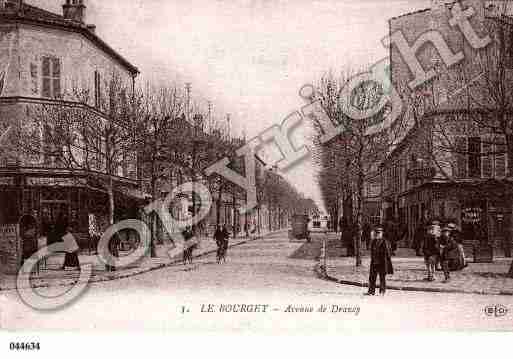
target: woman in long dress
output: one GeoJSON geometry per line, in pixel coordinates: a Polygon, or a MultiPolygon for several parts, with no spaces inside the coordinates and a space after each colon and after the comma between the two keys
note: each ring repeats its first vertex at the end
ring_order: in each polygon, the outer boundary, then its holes
{"type": "Polygon", "coordinates": [[[78,258],[79,247],[74,236],[73,236],[71,227],[67,227],[65,235],[63,236],[63,240],[65,247],[66,252],[63,267],[64,271],[67,267],[72,268],[80,269],[79,256],[78,258]]]}

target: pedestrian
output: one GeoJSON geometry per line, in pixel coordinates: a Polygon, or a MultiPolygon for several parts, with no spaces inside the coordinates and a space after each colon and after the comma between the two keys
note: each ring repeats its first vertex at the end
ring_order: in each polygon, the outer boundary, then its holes
{"type": "Polygon", "coordinates": [[[384,295],[386,291],[386,274],[393,274],[393,267],[391,259],[391,250],[389,241],[384,235],[384,227],[378,226],[374,232],[374,238],[371,244],[371,258],[369,278],[369,288],[366,295],[375,295],[377,277],[379,274],[380,284],[380,295],[384,295]]]}
{"type": "Polygon", "coordinates": [[[217,225],[214,234],[214,240],[216,241],[217,249],[217,263],[221,263],[224,257],[224,235],[221,226],[217,225]]]}
{"type": "Polygon", "coordinates": [[[446,225],[442,230],[441,242],[443,246],[441,257],[442,266],[444,274],[445,280],[447,283],[450,279],[450,272],[460,270],[464,268],[464,263],[460,250],[452,232],[452,228],[446,225]]]}
{"type": "Polygon", "coordinates": [[[423,250],[425,263],[427,270],[427,277],[424,279],[428,281],[433,281],[437,262],[439,261],[440,251],[439,241],[440,235],[440,222],[435,220],[436,221],[432,221],[428,228],[424,241],[423,246],[423,250]]]}
{"type": "Polygon", "coordinates": [[[194,237],[194,233],[191,227],[187,226],[185,230],[182,233],[184,240],[184,244],[185,248],[183,254],[183,264],[186,265],[188,261],[191,265],[193,262],[193,252],[197,245],[196,243],[192,243],[192,241],[194,237]]]}
{"type": "Polygon", "coordinates": [[[116,271],[115,258],[119,258],[119,248],[121,243],[121,239],[118,233],[115,233],[110,239],[108,243],[107,248],[109,252],[111,261],[107,264],[105,266],[107,271],[111,272],[116,271]]]}
{"type": "Polygon", "coordinates": [[[70,225],[65,229],[65,233],[62,239],[64,243],[65,251],[65,257],[62,269],[65,270],[68,268],[74,268],[80,270],[80,266],[78,254],[79,252],[79,247],[75,238],[73,234],[72,235],[73,229],[70,225]]]}
{"type": "Polygon", "coordinates": [[[461,232],[456,225],[456,224],[451,222],[451,223],[447,224],[451,231],[451,234],[455,241],[457,245],[461,262],[462,266],[462,268],[460,269],[466,268],[468,265],[465,254],[464,250],[463,241],[463,237],[461,232]]]}
{"type": "Polygon", "coordinates": [[[222,231],[223,243],[224,260],[226,259],[226,255],[227,253],[230,235],[226,225],[223,225],[222,231]]]}
{"type": "MultiPolygon", "coordinates": [[[[37,222],[33,216],[28,215],[21,218],[20,223],[20,229],[22,240],[22,265],[38,251],[37,222]]],[[[35,268],[38,270],[38,267],[35,268]]]]}

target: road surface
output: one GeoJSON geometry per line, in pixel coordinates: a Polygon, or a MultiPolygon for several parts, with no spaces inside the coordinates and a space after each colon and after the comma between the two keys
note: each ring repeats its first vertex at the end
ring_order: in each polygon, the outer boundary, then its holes
{"type": "MultiPolygon", "coordinates": [[[[3,309],[0,318],[2,328],[18,329],[147,330],[178,330],[183,333],[187,332],[224,330],[247,331],[279,331],[307,333],[311,331],[323,332],[412,329],[437,330],[465,329],[486,330],[513,330],[513,297],[413,292],[389,291],[385,297],[363,297],[364,288],[341,285],[319,279],[314,272],[315,256],[300,243],[290,243],[282,233],[229,249],[227,263],[218,265],[213,255],[198,259],[192,266],[177,265],[130,278],[93,284],[77,301],[62,310],[46,313],[34,311],[19,301],[16,292],[2,292],[0,296],[3,309]],[[503,317],[487,316],[484,311],[485,307],[498,304],[508,307],[509,313],[503,317]]],[[[42,293],[55,295],[60,289],[44,289],[42,293]]]]}

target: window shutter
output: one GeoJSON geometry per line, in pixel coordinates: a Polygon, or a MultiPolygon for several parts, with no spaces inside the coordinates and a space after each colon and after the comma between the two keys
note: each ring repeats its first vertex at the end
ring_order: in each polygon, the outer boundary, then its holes
{"type": "Polygon", "coordinates": [[[53,59],[52,63],[53,91],[53,97],[56,98],[61,98],[61,67],[60,60],[58,59],[53,59]]]}
{"type": "Polygon", "coordinates": [[[455,158],[456,159],[455,170],[456,178],[466,178],[467,176],[467,138],[465,137],[455,137],[455,147],[456,151],[455,158]]]}
{"type": "Polygon", "coordinates": [[[483,155],[482,160],[482,174],[484,178],[489,178],[493,177],[493,145],[492,140],[488,137],[484,137],[482,143],[482,151],[483,155]]]}
{"type": "Polygon", "coordinates": [[[48,98],[52,97],[51,96],[51,86],[50,65],[50,58],[46,57],[45,56],[42,60],[42,96],[48,98]]]}
{"type": "Polygon", "coordinates": [[[97,71],[96,70],[94,74],[95,78],[94,81],[96,82],[94,83],[95,89],[95,105],[98,109],[100,107],[101,103],[101,76],[99,72],[97,71]]]}

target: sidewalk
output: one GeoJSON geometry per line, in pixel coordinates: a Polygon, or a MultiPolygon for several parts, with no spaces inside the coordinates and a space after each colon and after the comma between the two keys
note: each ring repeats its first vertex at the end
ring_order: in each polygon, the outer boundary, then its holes
{"type": "MultiPolygon", "coordinates": [[[[79,255],[81,265],[90,264],[93,266],[92,276],[89,281],[90,283],[107,281],[126,278],[162,268],[176,264],[181,264],[182,260],[181,254],[170,259],[167,253],[173,246],[169,244],[160,245],[156,246],[157,258],[144,257],[138,262],[114,272],[109,272],[105,271],[105,266],[96,255],[79,255]]],[[[62,271],[61,267],[64,259],[64,255],[55,255],[48,259],[47,268],[31,279],[31,287],[38,288],[60,286],[71,286],[76,284],[80,273],[78,270],[72,270],[62,271]]],[[[217,248],[215,241],[211,238],[201,238],[201,242],[198,249],[194,251],[194,258],[198,258],[216,252],[217,248]]],[[[0,291],[16,289],[16,276],[0,274],[0,291]]],[[[247,238],[232,238],[229,242],[229,247],[241,245],[283,231],[277,231],[247,238]]]]}
{"type": "MultiPolygon", "coordinates": [[[[513,295],[513,279],[506,276],[512,259],[502,258],[496,258],[493,263],[469,263],[468,267],[458,272],[451,272],[451,280],[447,283],[442,282],[444,278],[443,272],[436,272],[434,282],[425,281],[426,273],[423,258],[415,257],[393,257],[394,274],[387,276],[387,288],[395,290],[478,294],[501,295],[513,295]]],[[[355,258],[328,258],[325,273],[320,272],[320,265],[317,269],[318,273],[328,279],[341,284],[368,287],[368,282],[370,259],[367,257],[363,258],[363,265],[359,268],[355,268],[355,258]]]]}

